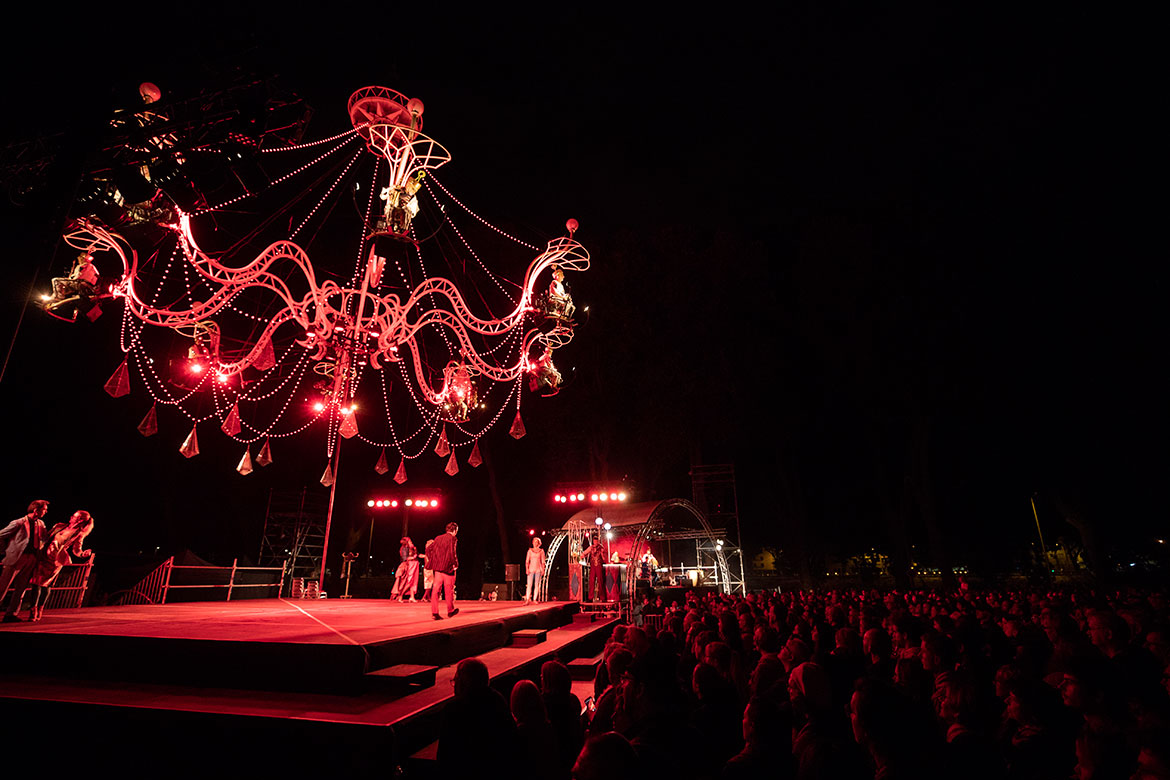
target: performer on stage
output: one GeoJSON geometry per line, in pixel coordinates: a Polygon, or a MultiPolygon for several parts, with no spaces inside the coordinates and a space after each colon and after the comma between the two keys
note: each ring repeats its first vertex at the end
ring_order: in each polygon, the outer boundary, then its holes
{"type": "Polygon", "coordinates": [[[423,584],[424,590],[422,596],[424,602],[430,600],[433,584],[433,571],[430,560],[430,553],[434,540],[430,539],[426,541],[423,554],[421,556],[423,564],[423,584]]]}
{"type": "Polygon", "coordinates": [[[648,548],[643,555],[640,562],[640,578],[649,580],[652,585],[656,585],[658,577],[657,570],[659,565],[657,560],[648,548]]]}
{"type": "Polygon", "coordinates": [[[606,595],[604,591],[604,565],[608,558],[599,532],[586,552],[590,573],[590,597],[593,602],[607,601],[606,595]]]}
{"type": "Polygon", "coordinates": [[[0,599],[12,583],[20,581],[19,589],[11,595],[15,605],[4,618],[4,622],[21,622],[15,613],[19,607],[27,583],[37,559],[37,554],[44,546],[45,527],[42,519],[47,512],[49,501],[37,500],[30,503],[26,515],[8,524],[0,533],[0,554],[3,566],[0,576],[0,599]]]}
{"type": "Polygon", "coordinates": [[[68,522],[55,524],[47,535],[47,542],[31,573],[29,580],[32,595],[29,617],[30,621],[37,621],[41,619],[50,588],[63,567],[71,561],[71,555],[83,559],[92,558],[92,551],[83,549],[84,540],[94,528],[94,520],[87,511],[79,510],[73,514],[68,522]]]}
{"type": "Polygon", "coordinates": [[[454,617],[459,611],[455,606],[454,590],[458,562],[456,549],[458,525],[451,521],[446,527],[446,532],[433,540],[428,555],[428,565],[434,572],[434,581],[431,593],[432,616],[434,620],[442,619],[438,611],[440,589],[444,591],[446,601],[447,617],[454,617]]]}
{"type": "Polygon", "coordinates": [[[540,537],[534,537],[532,546],[527,553],[525,567],[527,583],[524,604],[527,604],[531,601],[541,601],[540,585],[546,566],[546,554],[541,548],[541,541],[540,537]]]}
{"type": "Polygon", "coordinates": [[[412,541],[409,537],[403,537],[400,543],[400,557],[401,563],[397,569],[395,581],[390,599],[402,601],[408,600],[412,602],[416,601],[415,592],[417,587],[419,564],[417,558],[417,550],[412,541]]]}

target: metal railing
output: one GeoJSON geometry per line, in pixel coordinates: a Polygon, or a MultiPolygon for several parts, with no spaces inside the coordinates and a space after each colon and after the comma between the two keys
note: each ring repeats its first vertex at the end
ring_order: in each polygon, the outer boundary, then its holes
{"type": "Polygon", "coordinates": [[[45,605],[45,609],[70,608],[81,608],[85,596],[96,555],[91,555],[86,561],[79,563],[69,563],[63,566],[55,582],[50,588],[49,594],[45,605]]]}
{"type": "MultiPolygon", "coordinates": [[[[82,606],[93,565],[96,556],[92,556],[84,562],[65,564],[50,589],[45,605],[45,609],[76,608],[82,606]]],[[[0,595],[0,603],[4,603],[11,593],[10,589],[4,593],[0,595]]]]}
{"type": "Polygon", "coordinates": [[[127,591],[117,600],[118,604],[165,604],[169,591],[176,589],[211,589],[227,588],[226,600],[230,601],[234,590],[240,588],[275,588],[278,595],[282,592],[284,580],[287,573],[287,561],[280,567],[242,567],[238,565],[238,559],[234,559],[231,567],[210,566],[176,565],[173,556],[165,561],[136,585],[127,591]],[[209,582],[172,584],[171,580],[173,572],[177,570],[211,572],[229,572],[227,583],[209,582]],[[236,581],[237,574],[243,572],[280,572],[279,582],[249,583],[236,581]]]}

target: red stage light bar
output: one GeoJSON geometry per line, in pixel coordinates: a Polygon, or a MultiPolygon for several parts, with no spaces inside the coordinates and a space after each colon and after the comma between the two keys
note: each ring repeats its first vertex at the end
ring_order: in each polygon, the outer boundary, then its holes
{"type": "MultiPolygon", "coordinates": [[[[588,500],[594,503],[603,502],[625,502],[629,497],[625,491],[596,490],[588,495],[588,500]]],[[[586,493],[582,492],[575,493],[556,493],[553,497],[554,501],[560,503],[573,503],[586,501],[587,497],[586,493]]]]}
{"type": "Polygon", "coordinates": [[[419,509],[433,509],[438,508],[439,504],[438,499],[427,497],[411,497],[401,501],[397,499],[371,499],[367,501],[368,508],[397,508],[401,505],[412,508],[419,509]]]}

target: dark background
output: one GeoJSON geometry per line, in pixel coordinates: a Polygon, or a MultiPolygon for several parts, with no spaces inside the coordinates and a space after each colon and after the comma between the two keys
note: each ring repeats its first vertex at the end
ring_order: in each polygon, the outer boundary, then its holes
{"type": "MultiPolygon", "coordinates": [[[[309,19],[281,9],[42,14],[3,55],[8,107],[0,124],[5,143],[64,131],[48,187],[4,202],[4,349],[15,334],[0,393],[8,412],[5,504],[14,519],[33,497],[53,500],[50,521],[83,506],[98,518],[92,544],[100,553],[190,550],[217,562],[257,554],[269,488],[314,485],[324,466],[322,434],[274,446],[275,464],[244,478],[234,473],[240,447],[209,429],[200,439],[202,455],[187,461],[177,453],[188,427],[161,411],[159,436],[144,440],[133,428],[150,405],[142,393],[112,400],[101,387],[118,363],[117,315],[74,327],[22,308],[31,287],[69,268],[56,243],[79,166],[112,109],[134,103],[138,82],[152,80],[168,94],[192,94],[244,71],[273,77],[315,109],[306,141],[346,130],[345,99],[356,88],[379,83],[425,100],[427,130],[455,153],[442,178],[472,209],[539,245],[576,217],[594,268],[571,279],[577,304],[593,314],[558,364],[576,371],[558,397],[525,402],[526,438],[512,441],[503,424],[486,439],[517,561],[529,528],[552,528],[568,514],[550,499],[557,481],[627,480],[638,500],[690,495],[690,463],[735,463],[745,548],[780,547],[794,571],[829,557],[914,544],[919,562],[1009,569],[1036,537],[1028,497],[1035,495],[1046,538],[1079,540],[1069,517],[1089,526],[1118,561],[1165,533],[1165,271],[1139,237],[1153,210],[1144,205],[1152,55],[1130,23],[1071,7],[1056,14],[906,8],[892,13],[821,2],[762,14],[732,5],[640,15],[627,9],[425,13],[337,5],[309,19]]],[[[453,517],[461,522],[464,553],[499,577],[500,554],[486,468],[447,477],[435,456],[413,462],[408,487],[442,490],[444,507],[414,533],[416,540],[453,517]]],[[[336,551],[365,547],[366,499],[396,486],[371,470],[379,452],[349,443],[339,472],[336,551]]],[[[375,540],[396,541],[398,520],[384,519],[375,540]]]]}

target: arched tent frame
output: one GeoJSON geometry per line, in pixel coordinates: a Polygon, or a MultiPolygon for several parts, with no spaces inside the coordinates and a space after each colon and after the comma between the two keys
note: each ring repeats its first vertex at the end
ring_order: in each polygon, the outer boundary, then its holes
{"type": "MultiPolygon", "coordinates": [[[[669,499],[661,501],[605,506],[600,513],[613,529],[636,529],[632,550],[639,550],[656,534],[675,540],[689,539],[706,540],[714,552],[718,573],[719,586],[724,593],[730,594],[732,585],[727,560],[719,541],[723,534],[723,529],[714,529],[700,509],[686,499],[669,499]],[[667,516],[680,511],[698,522],[700,528],[671,531],[667,527],[667,516]]],[[[576,544],[576,554],[580,555],[582,537],[597,529],[595,518],[599,516],[599,506],[591,506],[573,514],[555,534],[549,545],[542,585],[544,592],[548,593],[548,583],[558,552],[567,539],[570,543],[570,560],[576,544]]],[[[626,571],[628,598],[627,609],[632,613],[636,591],[637,567],[629,564],[626,571]]]]}

